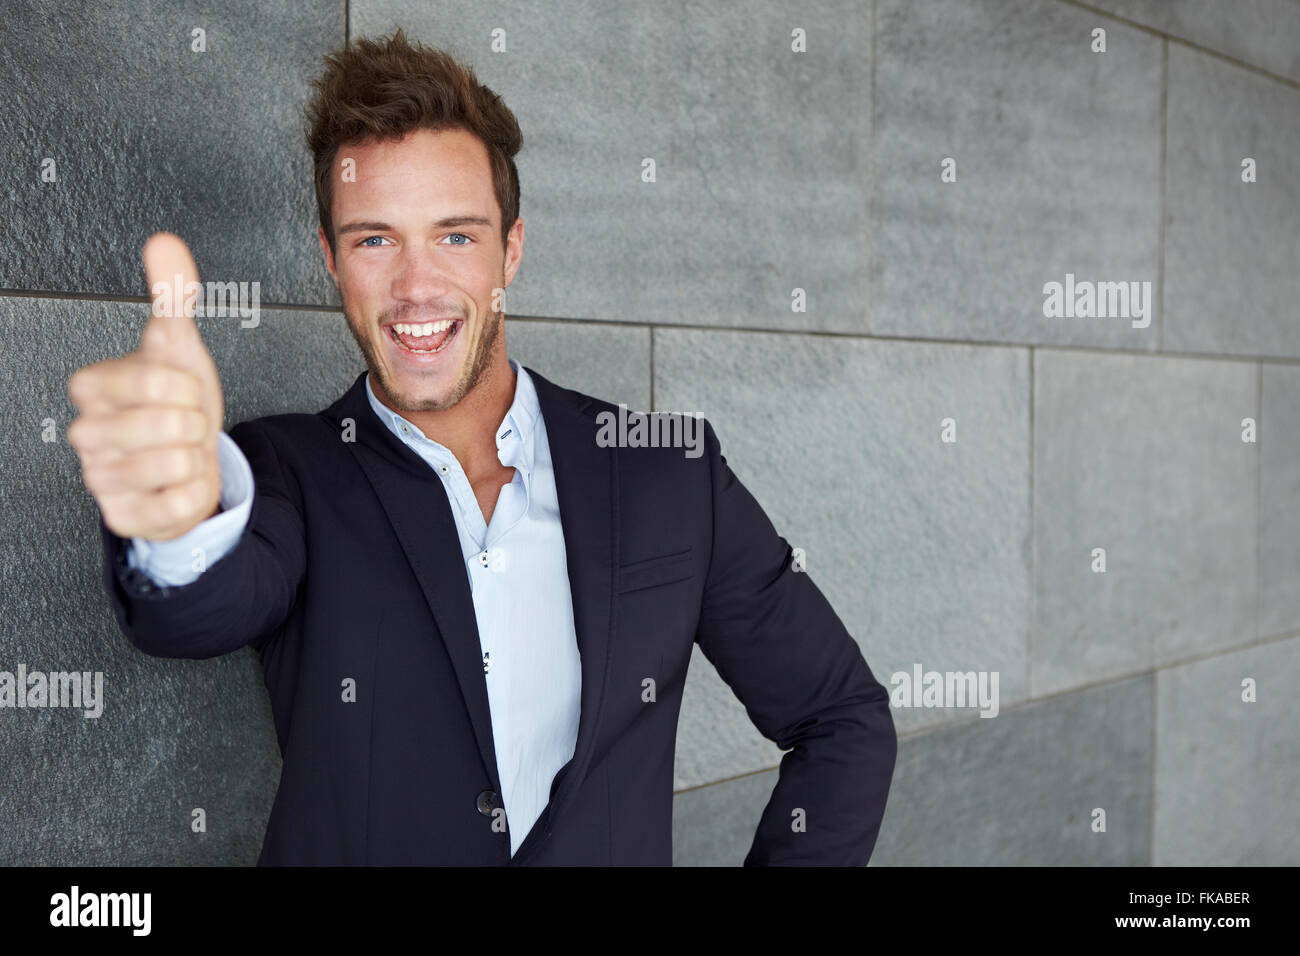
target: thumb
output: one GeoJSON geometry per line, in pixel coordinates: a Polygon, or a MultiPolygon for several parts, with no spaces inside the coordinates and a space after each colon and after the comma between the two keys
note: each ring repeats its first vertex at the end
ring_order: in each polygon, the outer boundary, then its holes
{"type": "Polygon", "coordinates": [[[185,243],[173,233],[159,232],[151,236],[143,248],[143,261],[152,299],[151,314],[142,333],[138,351],[149,358],[184,369],[197,377],[201,387],[201,406],[212,422],[214,434],[223,427],[224,404],[218,370],[201,337],[194,319],[195,301],[200,293],[197,269],[191,254],[185,243]]]}
{"type": "Polygon", "coordinates": [[[178,360],[182,363],[193,354],[196,344],[202,349],[202,341],[194,320],[194,301],[198,294],[198,272],[191,254],[185,243],[176,235],[166,232],[152,234],[143,249],[143,262],[152,301],[151,314],[141,335],[139,350],[157,358],[178,360]]]}

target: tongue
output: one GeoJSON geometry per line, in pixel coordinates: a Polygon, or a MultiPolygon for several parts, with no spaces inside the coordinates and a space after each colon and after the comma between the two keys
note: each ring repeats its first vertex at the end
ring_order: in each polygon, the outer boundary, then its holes
{"type": "Polygon", "coordinates": [[[398,340],[407,348],[421,350],[434,350],[443,345],[455,331],[456,326],[454,324],[446,330],[427,336],[414,336],[408,333],[394,332],[398,340]]]}

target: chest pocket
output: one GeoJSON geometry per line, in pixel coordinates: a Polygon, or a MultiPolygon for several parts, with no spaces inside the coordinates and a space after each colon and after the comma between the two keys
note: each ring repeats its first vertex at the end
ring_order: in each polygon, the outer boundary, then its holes
{"type": "Polygon", "coordinates": [[[618,593],[624,593],[654,587],[687,579],[693,576],[695,569],[693,547],[684,550],[632,562],[620,566],[618,574],[618,593]]]}

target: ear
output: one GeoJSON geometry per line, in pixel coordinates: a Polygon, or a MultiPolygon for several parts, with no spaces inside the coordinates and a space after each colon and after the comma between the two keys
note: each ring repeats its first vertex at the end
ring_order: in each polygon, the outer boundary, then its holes
{"type": "Polygon", "coordinates": [[[507,287],[511,283],[521,264],[524,240],[524,221],[520,216],[516,220],[508,234],[503,267],[504,283],[507,287]]]}
{"type": "Polygon", "coordinates": [[[327,268],[337,288],[339,284],[332,248],[331,250],[325,231],[323,227],[318,227],[318,237],[327,268]]]}

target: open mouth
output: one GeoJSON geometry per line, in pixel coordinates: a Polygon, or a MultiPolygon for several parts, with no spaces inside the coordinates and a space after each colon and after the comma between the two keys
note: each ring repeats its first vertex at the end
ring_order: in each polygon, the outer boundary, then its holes
{"type": "Polygon", "coordinates": [[[443,320],[421,323],[395,323],[385,327],[390,338],[402,349],[417,354],[436,354],[447,349],[463,324],[464,319],[443,319],[443,320]]]}

